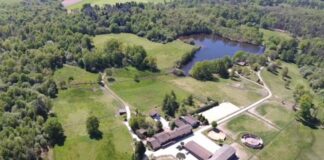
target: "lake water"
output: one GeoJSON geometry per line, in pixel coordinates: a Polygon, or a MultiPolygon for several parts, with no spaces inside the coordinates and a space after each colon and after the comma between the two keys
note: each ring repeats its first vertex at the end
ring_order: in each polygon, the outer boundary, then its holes
{"type": "Polygon", "coordinates": [[[195,55],[191,62],[190,62],[186,65],[182,67],[182,69],[185,73],[187,75],[196,62],[211,60],[224,57],[227,56],[233,56],[236,52],[241,50],[255,54],[263,54],[265,48],[262,46],[255,45],[246,43],[243,43],[237,42],[222,38],[222,37],[214,35],[193,35],[191,36],[186,36],[179,38],[182,39],[187,39],[192,38],[197,46],[200,46],[201,48],[195,55]]]}

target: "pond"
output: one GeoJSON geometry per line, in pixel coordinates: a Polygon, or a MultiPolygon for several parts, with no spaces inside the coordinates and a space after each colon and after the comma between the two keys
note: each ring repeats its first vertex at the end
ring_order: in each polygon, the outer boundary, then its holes
{"type": "Polygon", "coordinates": [[[202,61],[211,60],[224,57],[227,56],[233,56],[236,52],[241,50],[244,51],[255,54],[263,54],[264,52],[265,47],[251,44],[232,41],[221,37],[216,35],[194,35],[190,36],[184,36],[179,38],[183,40],[186,39],[193,39],[195,43],[195,45],[199,46],[202,48],[200,50],[196,52],[195,57],[189,63],[185,65],[181,68],[185,73],[188,76],[189,72],[194,65],[196,63],[202,61]]]}

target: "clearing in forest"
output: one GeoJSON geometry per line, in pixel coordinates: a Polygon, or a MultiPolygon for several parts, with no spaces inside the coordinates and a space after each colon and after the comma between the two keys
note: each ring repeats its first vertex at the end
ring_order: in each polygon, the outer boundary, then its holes
{"type": "Polygon", "coordinates": [[[164,44],[160,43],[153,42],[145,38],[137,36],[133,34],[122,33],[120,34],[112,34],[100,35],[96,36],[93,40],[94,41],[94,45],[99,49],[103,47],[106,42],[111,39],[116,39],[122,42],[127,45],[139,45],[144,47],[147,52],[148,56],[151,56],[157,59],[158,68],[162,70],[169,69],[170,69],[174,66],[175,62],[181,58],[184,54],[191,51],[194,47],[194,46],[185,43],[179,40],[176,40],[172,42],[164,44]]]}
{"type": "MultiPolygon", "coordinates": [[[[107,157],[111,157],[113,159],[130,159],[132,152],[132,140],[127,129],[120,118],[116,117],[116,112],[119,106],[117,102],[98,85],[94,84],[95,85],[83,85],[73,86],[65,90],[60,90],[58,96],[54,101],[53,109],[57,115],[58,119],[62,124],[65,132],[66,138],[65,142],[63,146],[56,146],[54,149],[54,158],[62,160],[69,159],[107,159],[107,157]],[[89,115],[94,115],[98,117],[100,121],[100,130],[102,133],[102,139],[96,140],[90,139],[86,129],[86,120],[89,115]]],[[[54,77],[57,78],[66,75],[72,75],[77,81],[96,81],[97,75],[89,73],[79,68],[65,66],[65,67],[57,71],[54,77]]]]}

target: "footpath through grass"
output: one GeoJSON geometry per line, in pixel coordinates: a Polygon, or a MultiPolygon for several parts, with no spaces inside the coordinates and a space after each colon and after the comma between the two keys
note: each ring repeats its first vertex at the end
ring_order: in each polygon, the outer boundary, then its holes
{"type": "Polygon", "coordinates": [[[288,109],[276,102],[267,102],[269,103],[265,103],[258,107],[256,110],[258,113],[271,121],[275,124],[282,128],[286,127],[287,124],[293,120],[295,119],[294,114],[290,108],[290,110],[288,109]]]}
{"type": "Polygon", "coordinates": [[[295,88],[297,84],[301,84],[308,88],[309,88],[309,85],[306,79],[303,78],[299,72],[297,65],[289,63],[283,62],[281,62],[281,68],[287,67],[289,71],[288,72],[289,79],[291,82],[288,89],[285,86],[285,81],[283,80],[281,75],[282,69],[278,69],[278,73],[277,75],[270,72],[265,69],[262,71],[261,75],[263,78],[265,82],[273,93],[273,98],[278,98],[282,100],[286,100],[293,101],[293,91],[295,88]]]}
{"type": "Polygon", "coordinates": [[[172,42],[165,44],[153,42],[145,38],[137,36],[133,34],[122,33],[120,34],[112,34],[100,35],[96,36],[93,40],[95,45],[97,49],[103,48],[106,42],[111,39],[116,39],[128,45],[140,45],[144,47],[147,52],[149,56],[155,57],[157,60],[158,68],[162,70],[169,69],[170,69],[174,66],[175,62],[181,58],[184,54],[190,51],[195,47],[193,46],[185,43],[179,40],[176,40],[172,42]]]}
{"type": "Polygon", "coordinates": [[[249,133],[257,135],[261,137],[266,145],[269,143],[277,131],[278,130],[276,130],[267,124],[249,115],[243,114],[243,115],[236,118],[232,120],[226,124],[226,127],[234,133],[236,134],[236,135],[235,139],[240,142],[240,140],[241,136],[245,133],[249,133]]]}
{"type": "MultiPolygon", "coordinates": [[[[80,159],[78,160],[99,159],[108,159],[106,158],[126,160],[131,159],[132,147],[132,140],[127,129],[123,124],[121,119],[116,116],[116,112],[119,106],[113,98],[97,85],[81,85],[79,86],[70,88],[66,90],[61,90],[58,95],[58,96],[54,101],[54,110],[63,126],[66,136],[66,140],[63,146],[56,146],[54,149],[54,158],[61,160],[80,159]],[[103,134],[102,139],[98,140],[90,139],[86,129],[86,120],[89,115],[96,115],[100,120],[100,130],[103,134]]],[[[75,78],[80,78],[81,81],[95,81],[97,76],[95,76],[81,69],[72,69],[68,67],[58,70],[58,74],[66,73],[67,75],[74,74],[75,78]],[[78,77],[75,75],[81,75],[78,77]]],[[[54,77],[59,78],[56,74],[54,77]]]]}
{"type": "MultiPolygon", "coordinates": [[[[240,134],[243,131],[249,131],[250,133],[254,133],[262,137],[266,141],[264,148],[253,152],[256,157],[263,160],[275,160],[279,159],[290,160],[307,160],[305,159],[319,160],[323,159],[324,155],[323,149],[324,133],[324,129],[315,129],[307,127],[296,121],[294,116],[295,114],[289,107],[285,106],[280,102],[283,100],[293,102],[293,89],[298,84],[302,84],[308,87],[307,81],[302,78],[296,65],[282,62],[282,67],[287,66],[289,70],[288,74],[291,78],[290,89],[285,88],[284,83],[285,83],[280,74],[281,70],[279,70],[279,74],[277,75],[271,73],[266,70],[263,70],[262,75],[266,83],[270,88],[274,95],[269,101],[260,106],[256,110],[258,113],[279,126],[282,130],[273,132],[267,130],[264,125],[260,126],[262,122],[254,118],[254,120],[243,115],[227,123],[227,127],[236,134],[240,134]]],[[[318,97],[315,97],[316,100],[318,97]]]]}

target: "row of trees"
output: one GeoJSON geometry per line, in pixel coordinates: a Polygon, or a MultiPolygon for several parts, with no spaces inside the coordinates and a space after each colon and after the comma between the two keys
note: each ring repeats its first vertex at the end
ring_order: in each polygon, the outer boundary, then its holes
{"type": "MultiPolygon", "coordinates": [[[[258,28],[260,27],[268,29],[277,29],[286,30],[298,36],[305,36],[324,37],[324,32],[320,29],[323,25],[324,21],[322,12],[317,12],[308,9],[307,5],[298,8],[287,5],[278,6],[269,4],[240,1],[235,3],[220,1],[183,1],[174,1],[164,4],[141,4],[131,3],[119,4],[115,6],[107,5],[101,8],[96,6],[84,5],[80,16],[85,16],[91,19],[96,25],[92,31],[98,34],[107,33],[111,33],[130,32],[147,38],[153,41],[168,42],[173,40],[182,35],[187,35],[201,33],[214,33],[233,40],[258,44],[262,43],[262,35],[258,28]]],[[[278,4],[300,4],[298,3],[292,3],[288,2],[281,2],[278,4]]],[[[90,31],[85,30],[88,35],[90,31]]]]}
{"type": "Polygon", "coordinates": [[[233,65],[237,63],[242,62],[249,64],[256,70],[258,70],[260,65],[261,66],[266,66],[268,61],[266,57],[263,55],[259,55],[251,54],[243,51],[239,51],[231,58],[227,56],[216,60],[199,62],[194,65],[190,72],[191,76],[199,80],[212,80],[216,77],[212,75],[217,73],[220,77],[225,78],[233,77],[236,74],[233,74],[236,68],[232,68],[232,72],[229,72],[229,70],[233,65]]]}
{"type": "Polygon", "coordinates": [[[109,67],[122,67],[130,65],[135,67],[140,70],[144,70],[146,69],[154,72],[158,70],[155,58],[147,56],[147,52],[145,50],[142,46],[126,46],[122,43],[116,39],[112,39],[107,41],[104,46],[103,50],[98,50],[94,52],[89,52],[84,54],[83,59],[80,64],[84,68],[89,71],[97,71],[102,70],[109,67]]]}

